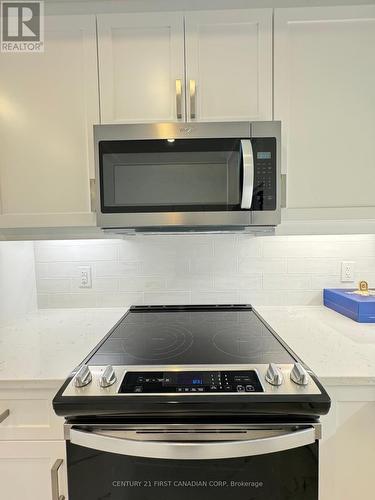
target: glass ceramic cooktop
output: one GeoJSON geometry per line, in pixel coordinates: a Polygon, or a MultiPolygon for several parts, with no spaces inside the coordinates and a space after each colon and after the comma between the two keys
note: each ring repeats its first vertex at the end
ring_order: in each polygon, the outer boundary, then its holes
{"type": "Polygon", "coordinates": [[[141,307],[132,309],[117,326],[112,333],[96,352],[89,361],[89,365],[148,365],[199,364],[284,363],[293,363],[294,360],[263,323],[249,307],[208,307],[203,310],[195,310],[188,306],[177,307],[153,308],[141,307]]]}

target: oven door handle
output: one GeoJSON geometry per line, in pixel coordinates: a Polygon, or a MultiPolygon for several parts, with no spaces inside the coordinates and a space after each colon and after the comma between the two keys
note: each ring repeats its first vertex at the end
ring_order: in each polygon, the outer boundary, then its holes
{"type": "Polygon", "coordinates": [[[70,443],[103,452],[140,457],[158,459],[195,460],[223,459],[241,457],[247,457],[279,452],[305,446],[314,443],[317,438],[314,426],[302,430],[294,431],[276,436],[249,440],[228,441],[188,442],[140,440],[115,437],[93,432],[78,430],[74,428],[70,429],[70,443]]]}
{"type": "Polygon", "coordinates": [[[243,165],[243,177],[242,192],[241,209],[250,209],[252,202],[254,186],[254,161],[252,145],[250,139],[241,139],[241,146],[243,165]]]}

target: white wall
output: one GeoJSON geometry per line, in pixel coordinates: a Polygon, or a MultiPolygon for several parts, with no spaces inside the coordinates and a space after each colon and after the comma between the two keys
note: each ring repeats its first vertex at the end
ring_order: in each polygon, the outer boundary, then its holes
{"type": "Polygon", "coordinates": [[[36,310],[37,305],[34,257],[34,246],[32,242],[0,242],[0,322],[4,322],[18,318],[31,311],[36,310]]]}
{"type": "Polygon", "coordinates": [[[365,279],[375,288],[375,235],[319,236],[290,236],[260,237],[225,235],[196,236],[192,235],[170,236],[132,236],[124,240],[54,241],[35,242],[35,251],[38,300],[40,307],[68,307],[117,306],[140,303],[151,304],[196,303],[227,303],[246,302],[265,305],[319,305],[322,301],[322,288],[327,287],[354,287],[350,284],[340,283],[341,260],[352,260],[356,262],[356,280],[365,279]],[[78,279],[80,265],[91,265],[93,270],[93,289],[80,289],[78,279]]]}

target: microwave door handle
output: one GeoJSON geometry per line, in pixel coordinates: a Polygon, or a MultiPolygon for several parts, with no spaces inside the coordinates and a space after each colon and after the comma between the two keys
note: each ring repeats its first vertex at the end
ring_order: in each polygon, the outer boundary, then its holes
{"type": "Polygon", "coordinates": [[[253,193],[254,185],[254,161],[252,145],[250,139],[243,139],[241,141],[241,145],[243,168],[243,175],[242,194],[241,209],[250,209],[252,204],[253,193]]]}
{"type": "Polygon", "coordinates": [[[176,79],[175,83],[176,97],[176,112],[177,120],[182,120],[182,83],[181,79],[176,79]]]}
{"type": "Polygon", "coordinates": [[[70,428],[70,443],[99,451],[131,456],[160,459],[191,460],[225,459],[229,458],[247,457],[283,451],[305,446],[314,443],[317,438],[316,430],[313,426],[308,428],[279,435],[248,440],[199,442],[159,441],[149,441],[123,438],[70,428]]]}
{"type": "Polygon", "coordinates": [[[194,80],[190,80],[189,83],[190,106],[190,119],[195,121],[196,117],[196,81],[194,80]]]}

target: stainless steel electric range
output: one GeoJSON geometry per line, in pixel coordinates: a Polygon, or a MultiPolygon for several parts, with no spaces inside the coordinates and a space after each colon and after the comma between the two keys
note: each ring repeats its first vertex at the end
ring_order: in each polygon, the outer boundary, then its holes
{"type": "Polygon", "coordinates": [[[90,500],[191,499],[227,499],[229,494],[235,500],[318,500],[319,440],[321,436],[319,417],[330,410],[330,398],[315,375],[288,347],[250,305],[222,305],[218,306],[133,306],[93,351],[70,375],[52,402],[56,413],[66,418],[65,431],[67,449],[69,500],[90,500]]]}

